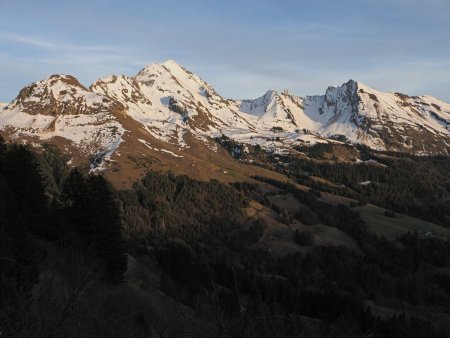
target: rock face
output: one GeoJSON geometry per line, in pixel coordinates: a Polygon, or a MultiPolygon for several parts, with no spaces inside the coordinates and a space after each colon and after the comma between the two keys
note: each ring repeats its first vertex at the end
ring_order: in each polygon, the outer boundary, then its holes
{"type": "Polygon", "coordinates": [[[429,96],[412,97],[397,93],[383,93],[372,89],[363,84],[351,80],[340,87],[336,88],[331,87],[327,89],[325,96],[309,98],[312,102],[309,106],[313,111],[317,108],[322,117],[322,123],[317,131],[323,135],[344,135],[352,141],[365,144],[373,148],[409,152],[423,154],[440,153],[444,154],[448,153],[450,122],[450,105],[429,96]]]}
{"type": "Polygon", "coordinates": [[[48,78],[31,84],[22,89],[17,97],[8,107],[8,109],[21,111],[33,115],[38,115],[38,114],[55,116],[64,114],[69,115],[85,114],[103,112],[107,112],[119,109],[123,109],[122,104],[117,101],[111,100],[105,96],[99,95],[87,89],[79,83],[77,79],[69,75],[53,75],[48,78]]]}
{"type": "Polygon", "coordinates": [[[33,83],[22,89],[16,99],[4,108],[0,114],[0,126],[4,132],[13,138],[24,138],[36,141],[48,141],[55,138],[59,138],[68,141],[78,148],[81,154],[88,156],[114,149],[118,144],[124,131],[120,123],[116,122],[116,115],[124,111],[124,106],[118,101],[112,100],[106,96],[95,93],[82,86],[75,77],[64,75],[54,75],[44,80],[33,83]]]}
{"type": "Polygon", "coordinates": [[[212,135],[221,133],[224,128],[241,128],[248,131],[254,127],[238,111],[238,106],[236,102],[224,99],[208,84],[173,61],[170,60],[162,64],[152,64],[141,70],[136,76],[131,78],[121,77],[110,77],[96,81],[91,87],[93,91],[123,103],[128,109],[128,115],[145,125],[152,135],[165,141],[176,142],[181,146],[187,146],[184,136],[188,132],[196,137],[202,139],[212,135]]]}
{"type": "Polygon", "coordinates": [[[237,141],[288,150],[297,143],[327,142],[328,138],[340,135],[355,143],[361,143],[376,149],[400,151],[421,154],[449,154],[450,136],[450,105],[429,96],[412,97],[397,93],[385,93],[374,90],[363,84],[351,80],[339,87],[329,87],[324,95],[300,97],[285,91],[279,93],[271,89],[261,97],[251,100],[231,100],[223,98],[211,85],[170,59],[162,64],[151,64],[132,77],[113,75],[96,81],[89,89],[80,84],[76,78],[66,75],[54,75],[44,80],[33,83],[22,89],[16,99],[6,106],[0,106],[0,129],[5,137],[39,142],[59,140],[80,152],[80,156],[92,158],[108,158],[120,147],[126,147],[125,140],[137,139],[139,130],[140,143],[147,146],[155,140],[181,152],[200,142],[213,151],[217,145],[210,138],[224,134],[237,141]]]}

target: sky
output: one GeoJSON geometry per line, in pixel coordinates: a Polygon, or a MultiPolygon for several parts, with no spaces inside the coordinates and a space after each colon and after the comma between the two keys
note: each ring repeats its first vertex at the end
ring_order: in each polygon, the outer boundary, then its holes
{"type": "Polygon", "coordinates": [[[87,87],[98,78],[113,74],[134,75],[147,64],[172,59],[197,74],[214,87],[223,97],[239,99],[260,97],[269,89],[287,89],[297,95],[323,94],[328,86],[337,86],[351,79],[362,82],[371,87],[383,91],[397,91],[412,95],[432,95],[450,103],[450,0],[341,0],[337,1],[267,0],[210,0],[175,1],[171,0],[84,0],[70,1],[0,0],[0,101],[10,102],[25,85],[57,73],[74,75],[87,87]]]}

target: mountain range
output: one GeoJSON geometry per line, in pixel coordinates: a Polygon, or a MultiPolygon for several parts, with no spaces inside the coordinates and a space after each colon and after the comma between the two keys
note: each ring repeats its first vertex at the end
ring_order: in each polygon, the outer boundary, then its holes
{"type": "Polygon", "coordinates": [[[450,337],[450,129],[450,105],[429,96],[409,96],[398,93],[384,93],[352,80],[338,87],[329,87],[324,95],[300,97],[286,91],[271,90],[253,100],[228,100],[197,76],[172,61],[147,66],[134,76],[111,76],[100,79],[87,88],[71,75],[54,75],[24,87],[12,102],[0,106],[0,335],[6,337],[278,337],[450,337]]]}
{"type": "Polygon", "coordinates": [[[430,96],[410,96],[399,93],[386,93],[375,90],[359,82],[351,80],[338,87],[328,87],[324,95],[300,97],[286,91],[269,90],[259,98],[247,100],[226,99],[198,76],[173,61],[148,65],[134,76],[114,75],[100,79],[87,88],[71,75],[54,75],[26,86],[11,103],[0,106],[0,130],[4,137],[38,145],[44,142],[53,143],[72,156],[73,163],[90,162],[92,169],[118,171],[125,159],[134,162],[147,158],[149,165],[166,166],[169,158],[175,168],[195,168],[196,161],[210,161],[220,150],[213,138],[224,135],[240,143],[256,145],[277,152],[295,152],[293,146],[344,141],[363,144],[373,149],[404,152],[422,155],[449,155],[450,139],[450,105],[430,96]]]}

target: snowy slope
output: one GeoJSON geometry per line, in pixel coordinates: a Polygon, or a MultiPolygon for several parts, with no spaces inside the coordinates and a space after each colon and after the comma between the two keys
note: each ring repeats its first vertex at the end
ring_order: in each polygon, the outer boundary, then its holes
{"type": "Polygon", "coordinates": [[[124,130],[116,120],[114,113],[124,109],[120,103],[86,89],[74,77],[63,75],[54,75],[46,79],[33,83],[22,89],[17,98],[4,108],[0,115],[0,129],[9,132],[13,138],[27,137],[39,140],[49,140],[55,137],[59,137],[69,140],[85,154],[90,155],[116,148],[119,143],[124,130]]]}
{"type": "Polygon", "coordinates": [[[234,101],[226,100],[219,96],[211,86],[198,77],[177,64],[170,60],[161,64],[152,64],[144,68],[135,76],[131,78],[114,76],[98,80],[90,87],[95,92],[107,96],[112,99],[117,100],[127,107],[127,114],[144,125],[152,135],[167,142],[177,143],[181,147],[187,146],[184,136],[187,132],[204,139],[208,135],[221,133],[223,128],[242,128],[247,130],[252,128],[252,124],[243,117],[237,113],[237,107],[234,101]]]}
{"type": "Polygon", "coordinates": [[[224,134],[241,142],[256,144],[273,149],[289,149],[295,144],[302,143],[327,142],[328,137],[343,135],[353,142],[362,143],[377,149],[397,150],[424,154],[447,153],[450,142],[450,105],[429,96],[411,97],[397,93],[385,93],[377,91],[361,83],[351,80],[339,87],[329,87],[323,95],[300,97],[285,91],[279,93],[271,89],[261,97],[251,100],[232,100],[224,98],[210,85],[172,60],[148,65],[132,77],[114,75],[97,80],[89,89],[82,86],[75,78],[65,75],[55,75],[25,87],[14,101],[0,111],[0,128],[16,137],[29,136],[44,140],[59,136],[68,140],[92,154],[103,153],[116,149],[120,143],[125,129],[119,121],[119,117],[126,117],[138,122],[149,135],[178,149],[189,148],[192,138],[210,145],[212,150],[215,146],[210,138],[224,134]]]}
{"type": "Polygon", "coordinates": [[[385,93],[374,90],[363,84],[351,80],[340,87],[329,87],[323,97],[310,97],[305,100],[306,113],[321,124],[317,132],[324,136],[337,135],[343,135],[355,142],[363,143],[374,148],[396,150],[412,150],[416,152],[426,153],[428,147],[431,152],[436,152],[436,143],[441,143],[441,147],[445,147],[445,140],[449,138],[450,114],[449,105],[430,97],[410,97],[406,95],[397,93],[385,93]]]}
{"type": "Polygon", "coordinates": [[[318,127],[317,122],[313,120],[304,113],[303,99],[295,96],[288,91],[284,91],[280,94],[273,90],[268,90],[265,95],[254,100],[245,100],[240,103],[240,112],[246,113],[256,116],[260,125],[260,129],[265,129],[262,127],[279,127],[284,130],[293,131],[300,129],[314,130],[318,127]]]}

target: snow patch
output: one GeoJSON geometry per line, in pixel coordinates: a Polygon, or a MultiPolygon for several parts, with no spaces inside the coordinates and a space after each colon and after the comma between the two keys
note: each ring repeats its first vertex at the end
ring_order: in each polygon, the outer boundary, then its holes
{"type": "Polygon", "coordinates": [[[146,146],[150,149],[156,151],[160,152],[159,151],[170,154],[171,155],[178,158],[182,158],[185,156],[175,154],[171,151],[164,149],[160,148],[162,149],[155,148],[150,145],[149,142],[146,141],[142,139],[139,139],[137,140],[146,146]]]}

